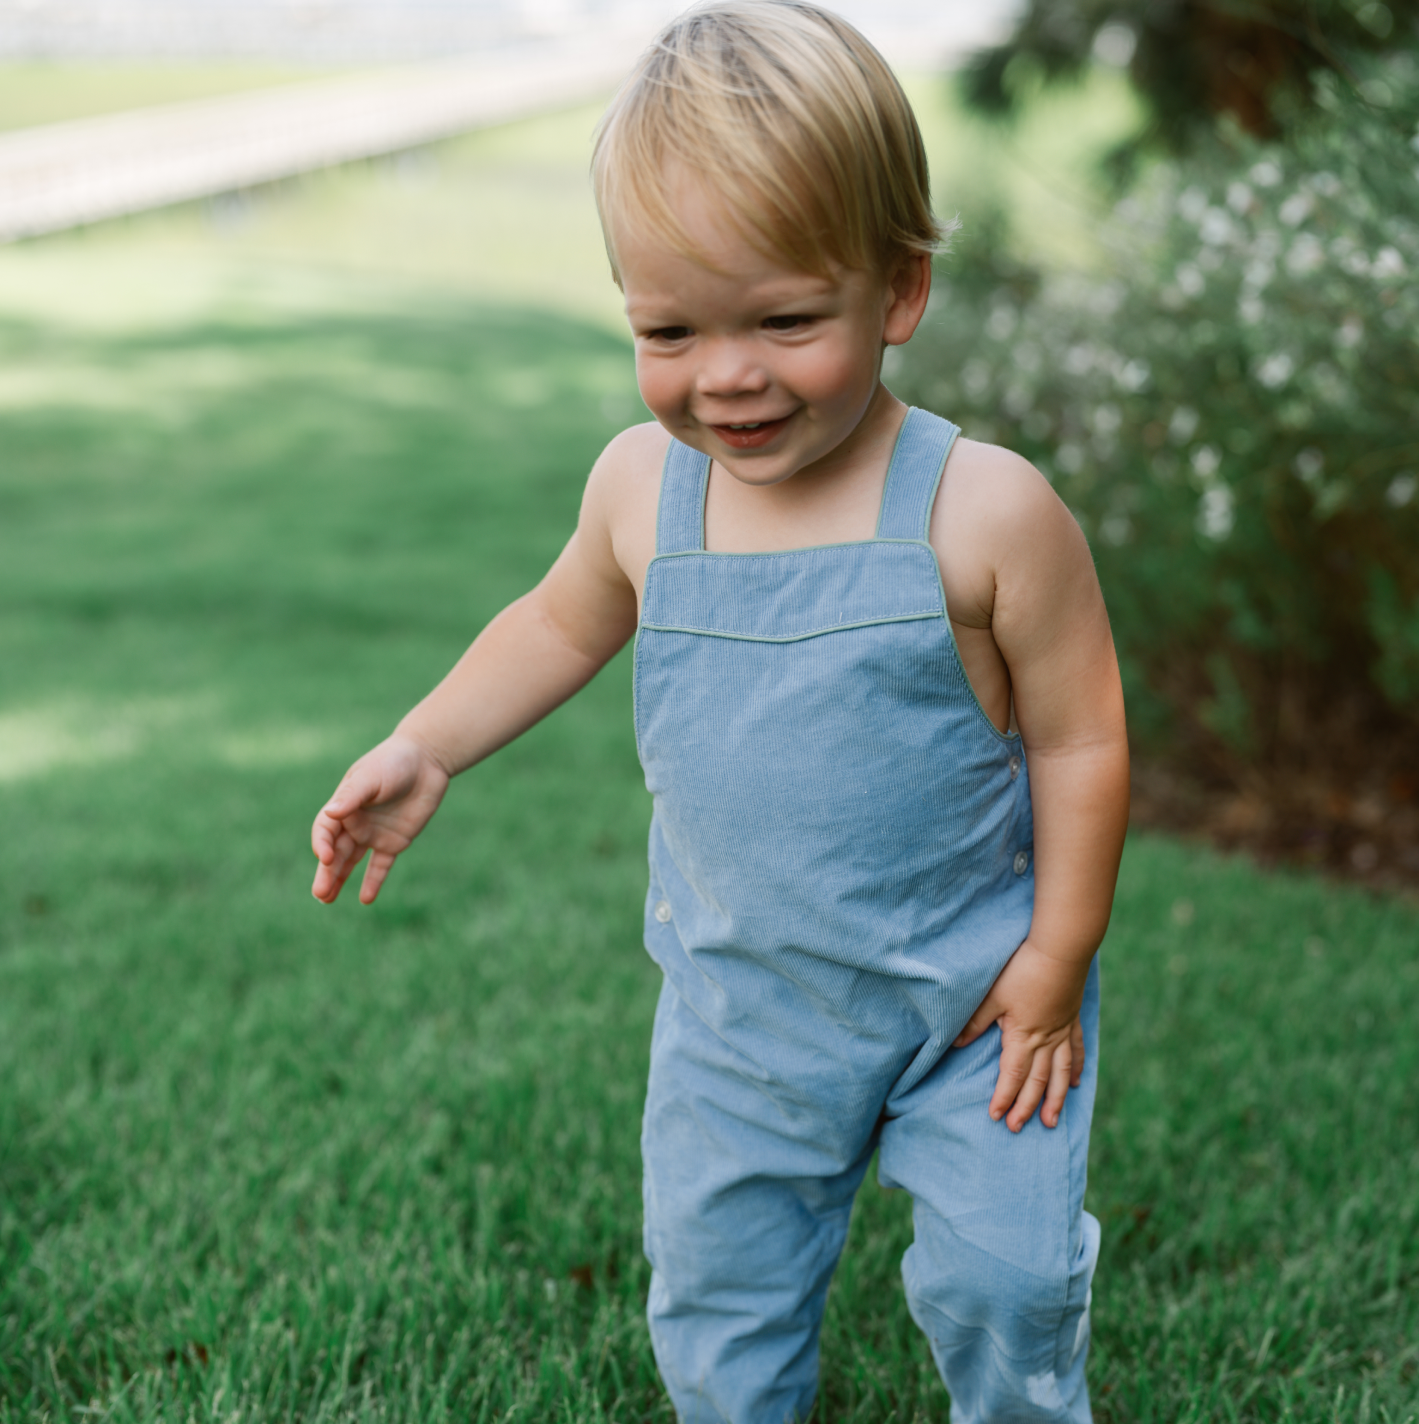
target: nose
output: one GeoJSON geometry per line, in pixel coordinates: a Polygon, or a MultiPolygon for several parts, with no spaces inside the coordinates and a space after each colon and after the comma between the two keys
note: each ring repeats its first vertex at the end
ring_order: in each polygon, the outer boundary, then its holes
{"type": "Polygon", "coordinates": [[[769,376],[757,359],[751,343],[728,337],[713,339],[701,345],[702,359],[696,377],[696,389],[699,394],[719,398],[761,393],[769,387],[769,376]]]}

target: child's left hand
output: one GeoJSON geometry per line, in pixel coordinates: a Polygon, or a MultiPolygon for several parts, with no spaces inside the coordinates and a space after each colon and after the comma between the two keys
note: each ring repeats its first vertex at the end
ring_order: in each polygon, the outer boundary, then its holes
{"type": "Polygon", "coordinates": [[[1053,1129],[1058,1123],[1068,1089],[1080,1084],[1084,1063],[1084,1041],[1079,1015],[1090,961],[1079,964],[1050,957],[1027,939],[1011,958],[954,1043],[962,1048],[980,1037],[995,1022],[1003,1031],[999,1074],[988,1110],[993,1121],[1004,1116],[1010,1131],[1019,1133],[1039,1106],[1043,1124],[1053,1129]]]}

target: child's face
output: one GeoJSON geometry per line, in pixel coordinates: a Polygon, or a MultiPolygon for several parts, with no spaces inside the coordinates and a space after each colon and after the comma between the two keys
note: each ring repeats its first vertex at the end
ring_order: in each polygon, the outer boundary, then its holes
{"type": "Polygon", "coordinates": [[[658,421],[680,441],[707,454],[742,482],[758,485],[777,484],[830,455],[857,429],[877,393],[883,346],[907,340],[915,326],[926,295],[914,291],[927,279],[925,258],[912,271],[910,300],[902,297],[903,281],[839,268],[827,279],[806,273],[758,250],[721,217],[713,196],[686,174],[674,188],[676,213],[687,232],[696,234],[704,260],[687,258],[650,237],[617,231],[616,249],[636,351],[638,382],[643,399],[658,421]]]}

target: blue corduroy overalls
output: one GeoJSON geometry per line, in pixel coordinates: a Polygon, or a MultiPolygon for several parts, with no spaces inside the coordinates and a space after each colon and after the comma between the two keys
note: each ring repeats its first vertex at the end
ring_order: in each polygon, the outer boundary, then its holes
{"type": "Polygon", "coordinates": [[[880,1180],[913,1193],[915,1241],[902,1262],[908,1298],[952,1397],[954,1424],[1089,1420],[1084,1368],[1098,1224],[1082,1210],[1097,1058],[1097,967],[1085,1000],[1086,1075],[1052,1131],[1035,1116],[1018,1136],[987,1116],[1001,1048],[998,1028],[963,1050],[949,1047],[1030,928],[1033,899],[1031,803],[1020,738],[999,732],[980,709],[957,655],[927,524],[956,426],[913,408],[897,440],[873,540],[763,554],[708,554],[702,537],[709,457],[673,442],[663,471],[655,557],[648,568],[635,655],[636,737],[653,803],[645,944],[666,975],[656,1018],[643,1137],[646,1251],[653,1268],[648,1313],[657,1360],[684,1424],[780,1424],[806,1415],[816,1394],[820,1318],[857,1189],[877,1148],[880,1180]]]}

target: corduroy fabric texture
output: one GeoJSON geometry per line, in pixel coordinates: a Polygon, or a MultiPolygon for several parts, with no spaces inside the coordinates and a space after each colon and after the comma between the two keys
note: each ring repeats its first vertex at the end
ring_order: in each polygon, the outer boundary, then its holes
{"type": "Polygon", "coordinates": [[[1018,1136],[986,1115],[1000,1049],[995,1029],[965,1051],[948,1047],[1028,932],[1034,899],[1029,781],[1019,737],[1000,733],[981,711],[958,659],[927,528],[956,426],[913,408],[893,454],[874,540],[773,554],[719,555],[702,548],[708,457],[673,443],[663,472],[656,556],[648,570],[635,658],[636,737],[653,803],[645,944],[667,976],[655,1032],[644,1134],[646,1245],[653,1269],[649,1314],[657,1358],[683,1420],[775,1424],[807,1414],[816,1390],[818,1321],[857,1187],[879,1142],[882,1175],[913,1191],[918,1237],[903,1266],[910,1299],[953,1396],[954,1422],[1089,1419],[1083,1372],[1097,1225],[1081,1211],[1097,1041],[1090,1007],[1088,1075],[1054,1131],[1035,1120],[1018,1136]]]}

